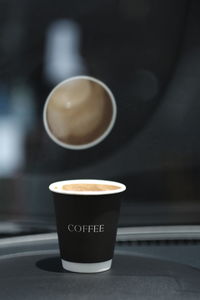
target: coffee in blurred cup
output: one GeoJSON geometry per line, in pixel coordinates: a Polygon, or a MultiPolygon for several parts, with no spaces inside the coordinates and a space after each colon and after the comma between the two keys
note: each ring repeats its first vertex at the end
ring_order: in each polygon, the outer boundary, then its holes
{"type": "Polygon", "coordinates": [[[45,129],[51,139],[59,145],[65,148],[76,150],[86,149],[96,145],[106,138],[112,129],[116,119],[117,109],[114,97],[110,89],[101,81],[92,77],[86,76],[78,76],[67,79],[56,86],[49,95],[44,106],[43,117],[45,129]]]}

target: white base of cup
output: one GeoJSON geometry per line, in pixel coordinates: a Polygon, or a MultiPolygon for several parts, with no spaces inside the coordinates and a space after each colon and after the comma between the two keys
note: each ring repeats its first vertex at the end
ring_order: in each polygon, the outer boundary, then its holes
{"type": "Polygon", "coordinates": [[[67,261],[62,259],[62,265],[65,270],[73,272],[82,273],[94,273],[103,272],[108,270],[111,268],[112,260],[112,259],[107,261],[96,263],[78,263],[67,261]]]}

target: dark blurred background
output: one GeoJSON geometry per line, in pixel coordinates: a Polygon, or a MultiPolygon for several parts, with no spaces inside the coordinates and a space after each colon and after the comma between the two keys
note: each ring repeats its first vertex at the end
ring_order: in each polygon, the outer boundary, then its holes
{"type": "Polygon", "coordinates": [[[120,226],[170,224],[200,224],[200,141],[199,137],[200,117],[200,2],[196,0],[84,0],[63,1],[39,0],[0,0],[0,236],[53,231],[55,227],[52,201],[48,186],[52,181],[65,179],[86,178],[115,179],[124,182],[127,186],[121,213],[120,226]],[[110,88],[115,96],[118,108],[117,122],[111,134],[99,145],[87,150],[77,151],[63,149],[52,142],[45,132],[42,120],[42,112],[45,100],[52,88],[61,81],[72,76],[82,74],[93,76],[105,82],[110,88]]]}

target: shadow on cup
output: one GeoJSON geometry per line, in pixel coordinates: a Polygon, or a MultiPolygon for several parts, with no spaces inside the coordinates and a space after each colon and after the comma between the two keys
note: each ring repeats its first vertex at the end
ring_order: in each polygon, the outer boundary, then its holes
{"type": "Polygon", "coordinates": [[[114,97],[110,89],[102,82],[92,77],[86,76],[78,76],[67,79],[56,86],[49,95],[44,106],[43,117],[44,125],[47,133],[52,140],[59,145],[65,148],[76,150],[86,149],[95,146],[106,138],[112,129],[116,119],[117,109],[114,97]]]}

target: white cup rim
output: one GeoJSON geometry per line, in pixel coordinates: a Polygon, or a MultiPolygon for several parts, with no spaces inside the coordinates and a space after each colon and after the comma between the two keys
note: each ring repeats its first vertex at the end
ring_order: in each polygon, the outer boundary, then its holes
{"type": "Polygon", "coordinates": [[[61,194],[74,195],[100,195],[115,194],[120,193],[126,190],[126,186],[123,184],[119,182],[107,180],[93,179],[72,179],[74,180],[70,180],[58,181],[53,183],[49,185],[49,190],[53,192],[61,194]],[[115,190],[99,191],[73,191],[63,190],[62,187],[63,185],[68,184],[72,184],[74,183],[89,183],[98,184],[113,185],[118,187],[119,188],[115,190]]]}
{"type": "Polygon", "coordinates": [[[101,142],[108,136],[112,129],[115,123],[117,115],[117,107],[113,93],[111,91],[107,85],[98,79],[95,78],[90,76],[83,75],[79,75],[79,76],[70,77],[70,78],[64,80],[54,87],[47,98],[44,106],[43,113],[43,121],[45,129],[49,137],[58,145],[67,149],[76,150],[82,150],[93,147],[101,142]],[[109,124],[109,125],[102,135],[93,141],[85,144],[80,145],[76,145],[65,143],[61,141],[56,137],[53,135],[49,128],[49,127],[46,116],[48,104],[50,100],[52,95],[55,91],[57,89],[64,84],[74,80],[80,80],[78,79],[83,79],[95,82],[102,86],[105,89],[109,96],[111,101],[113,111],[112,116],[112,118],[109,124]]]}

